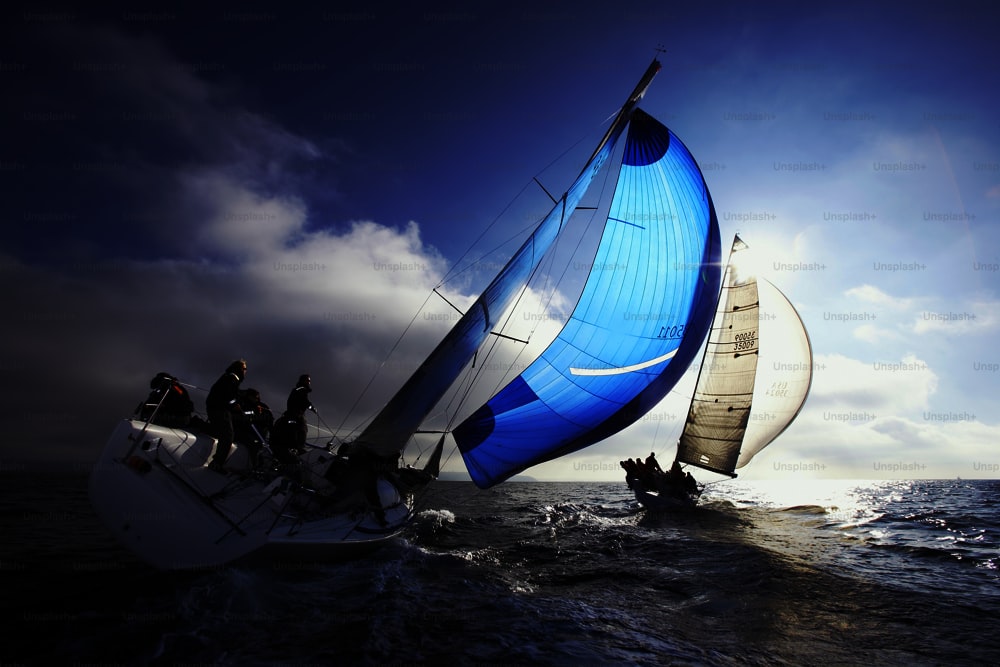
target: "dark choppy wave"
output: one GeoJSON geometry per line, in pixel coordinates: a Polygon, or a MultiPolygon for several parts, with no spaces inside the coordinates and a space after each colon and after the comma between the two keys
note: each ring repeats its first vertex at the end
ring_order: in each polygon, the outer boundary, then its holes
{"type": "Polygon", "coordinates": [[[458,662],[464,664],[996,664],[1000,659],[994,624],[1000,613],[1000,484],[981,481],[856,482],[809,483],[808,490],[782,483],[727,483],[712,487],[699,508],[660,516],[641,511],[622,484],[509,484],[484,492],[462,482],[435,484],[407,536],[364,560],[340,564],[271,561],[182,574],[153,573],[111,542],[88,508],[83,477],[7,475],[0,510],[6,530],[0,560],[7,633],[0,660],[33,664],[112,662],[127,664],[358,664],[458,662]]]}

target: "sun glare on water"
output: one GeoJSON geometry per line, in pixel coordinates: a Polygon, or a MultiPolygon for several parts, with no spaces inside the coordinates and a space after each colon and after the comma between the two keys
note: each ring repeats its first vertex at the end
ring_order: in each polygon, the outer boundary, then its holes
{"type": "Polygon", "coordinates": [[[794,480],[790,479],[768,480],[734,481],[711,488],[711,496],[730,501],[739,506],[750,506],[781,510],[812,508],[823,513],[827,522],[837,524],[843,527],[864,524],[878,517],[879,513],[873,501],[877,496],[884,500],[888,489],[880,488],[887,484],[897,484],[906,482],[874,482],[869,480],[817,479],[794,480]]]}

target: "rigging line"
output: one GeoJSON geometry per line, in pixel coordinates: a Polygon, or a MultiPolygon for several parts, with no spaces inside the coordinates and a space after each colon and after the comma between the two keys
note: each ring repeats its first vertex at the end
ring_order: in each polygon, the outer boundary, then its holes
{"type": "Polygon", "coordinates": [[[431,445],[427,447],[420,447],[418,439],[414,436],[418,434],[429,434],[444,435],[451,432],[446,430],[419,430],[410,435],[408,442],[413,442],[417,447],[418,453],[415,459],[407,464],[412,467],[416,467],[416,465],[428,450],[433,451],[437,446],[439,440],[433,440],[431,445]]]}
{"type": "MultiPolygon", "coordinates": [[[[511,243],[518,241],[522,241],[534,231],[540,223],[540,219],[544,219],[544,215],[538,220],[534,220],[494,247],[481,255],[474,261],[469,263],[460,270],[455,270],[461,260],[459,260],[438,284],[437,287],[441,287],[448,282],[455,280],[464,273],[471,270],[476,266],[482,264],[485,259],[511,243]]],[[[510,257],[514,257],[512,253],[510,257]]]]}
{"type": "MultiPolygon", "coordinates": [[[[598,207],[588,209],[593,211],[590,215],[586,224],[577,239],[577,242],[571,254],[572,258],[577,256],[584,241],[588,236],[594,225],[595,221],[599,219],[596,214],[598,207]]],[[[571,264],[567,262],[558,278],[552,288],[548,293],[548,297],[542,307],[547,313],[555,296],[564,282],[571,264]]],[[[606,168],[598,202],[606,201],[607,196],[607,192],[612,172],[617,170],[606,168]]],[[[529,339],[534,333],[542,321],[537,321],[529,333],[529,339]]],[[[577,304],[586,286],[581,287],[580,293],[577,297],[577,304]]],[[[595,255],[599,248],[600,240],[598,240],[598,246],[595,250],[595,255]]],[[[618,160],[613,161],[608,160],[613,164],[618,160]]],[[[554,259],[554,251],[552,256],[554,259]]],[[[558,238],[561,240],[562,236],[558,238]]]]}
{"type": "Polygon", "coordinates": [[[338,431],[333,430],[325,421],[320,415],[319,413],[314,411],[317,419],[321,424],[322,422],[322,427],[316,424],[312,426],[317,429],[317,432],[321,431],[325,431],[333,438],[337,438],[344,439],[338,435],[338,431]]]}
{"type": "MultiPolygon", "coordinates": [[[[421,511],[428,501],[427,492],[427,487],[426,487],[415,494],[413,513],[415,515],[421,511]]],[[[439,465],[439,473],[434,479],[440,479],[441,472],[450,461],[455,452],[459,450],[457,446],[452,446],[446,458],[439,465]]]]}
{"type": "MultiPolygon", "coordinates": [[[[416,438],[414,437],[415,433],[408,438],[408,439],[401,453],[406,451],[409,447],[411,442],[417,446],[418,452],[417,457],[411,462],[406,464],[415,467],[417,462],[421,459],[424,453],[425,448],[421,448],[416,438]]],[[[406,459],[403,459],[404,464],[406,459]]]]}
{"type": "MultiPolygon", "coordinates": [[[[415,515],[423,510],[423,509],[428,503],[427,487],[418,492],[414,500],[413,513],[415,515]]],[[[444,460],[440,465],[439,474],[435,479],[440,479],[440,471],[443,471],[453,456],[458,450],[458,446],[453,446],[449,448],[449,452],[444,460]]]]}
{"type": "Polygon", "coordinates": [[[444,412],[447,416],[447,428],[450,430],[467,399],[471,394],[480,376],[486,368],[493,353],[499,343],[499,338],[493,337],[490,342],[487,351],[483,354],[484,362],[478,366],[470,366],[466,371],[462,379],[451,396],[444,412]]]}
{"type": "MultiPolygon", "coordinates": [[[[517,239],[522,237],[526,231],[534,229],[537,225],[538,220],[525,227],[490,251],[484,254],[476,261],[459,270],[456,269],[485,236],[506,214],[513,205],[525,192],[532,182],[537,183],[551,199],[552,195],[542,185],[538,177],[564,158],[569,153],[576,148],[585,140],[593,136],[593,132],[588,132],[583,134],[573,143],[541,169],[532,177],[532,181],[526,182],[521,189],[507,204],[504,208],[489,224],[477,238],[453,265],[441,280],[438,287],[469,270],[487,256],[517,239]]],[[[618,109],[614,113],[597,126],[601,128],[617,116],[618,109]]],[[[552,201],[558,202],[557,198],[552,201]]]]}
{"type": "MultiPolygon", "coordinates": [[[[404,329],[391,348],[370,378],[346,413],[336,432],[342,432],[347,421],[353,413],[379,374],[388,362],[389,359],[399,346],[403,339],[416,321],[430,299],[430,293],[428,293],[421,307],[417,309],[408,325],[404,329]]],[[[354,434],[360,427],[360,425],[348,431],[347,436],[354,434]]],[[[388,401],[383,404],[384,406],[388,401]]]]}
{"type": "MultiPolygon", "coordinates": [[[[483,238],[504,216],[513,205],[524,193],[532,182],[537,183],[553,202],[558,202],[540,183],[537,177],[553,166],[591,135],[591,133],[585,133],[534,175],[531,181],[525,183],[515,197],[510,200],[504,208],[490,223],[455,263],[442,279],[438,286],[442,285],[475,266],[477,262],[473,262],[460,270],[455,270],[483,238]]],[[[479,259],[481,260],[493,252],[522,237],[526,231],[534,229],[538,225],[538,221],[534,221],[520,230],[492,250],[482,255],[479,259]]]]}
{"type": "Polygon", "coordinates": [[[464,406],[479,378],[488,365],[500,340],[499,336],[493,336],[484,355],[484,362],[477,367],[468,368],[462,381],[453,393],[445,412],[451,412],[446,427],[451,430],[455,421],[464,406]]]}
{"type": "Polygon", "coordinates": [[[528,188],[529,183],[525,183],[517,194],[511,199],[500,213],[493,219],[473,242],[469,246],[452,266],[441,280],[438,286],[442,285],[456,276],[469,268],[468,266],[460,271],[455,270],[461,263],[478,244],[483,238],[499,221],[528,188]]]}
{"type": "MultiPolygon", "coordinates": [[[[549,270],[554,262],[560,244],[564,239],[564,235],[560,234],[544,261],[539,263],[533,271],[510,311],[508,311],[507,319],[501,329],[509,323],[510,319],[526,293],[527,289],[544,264],[546,281],[551,280],[551,274],[549,270]]],[[[571,262],[567,262],[559,276],[550,290],[542,289],[543,293],[547,290],[548,296],[540,295],[540,300],[545,299],[543,309],[547,311],[559,288],[565,280],[569,270],[571,262]]],[[[571,256],[576,256],[598,217],[595,215],[599,207],[587,208],[592,211],[578,238],[571,256]]],[[[499,379],[490,395],[494,395],[508,380],[511,372],[526,349],[526,345],[517,352],[507,371],[499,379]]],[[[620,166],[618,170],[611,168],[605,169],[604,177],[598,201],[605,201],[612,173],[617,174],[620,170],[620,166]]],[[[541,323],[541,319],[532,326],[528,336],[529,341],[541,323]]],[[[491,358],[496,342],[496,340],[484,356],[487,360],[491,358]]],[[[577,207],[574,211],[570,212],[563,224],[568,224],[571,217],[581,207],[577,207]]],[[[463,406],[468,394],[465,395],[455,412],[456,416],[463,406]]],[[[473,379],[472,384],[476,381],[487,363],[484,363],[473,379]]],[[[577,303],[582,295],[583,287],[577,298],[577,303]]],[[[612,164],[618,163],[617,159],[608,161],[612,164]]],[[[624,147],[618,150],[624,151],[624,147]]],[[[471,383],[469,391],[471,394],[471,383]]]]}
{"type": "MultiPolygon", "coordinates": [[[[543,260],[535,266],[511,307],[507,311],[504,321],[499,328],[501,331],[507,326],[527,292],[529,287],[543,264],[552,263],[558,243],[562,238],[561,233],[557,238],[550,253],[547,253],[543,260]]],[[[468,388],[462,396],[454,412],[453,421],[464,406],[474,386],[483,372],[489,364],[500,341],[500,336],[496,335],[484,355],[484,362],[479,367],[471,378],[468,388]]],[[[498,382],[491,393],[491,397],[504,381],[514,364],[512,363],[507,371],[498,382]]],[[[515,360],[520,357],[523,347],[515,356],[515,360]]],[[[453,423],[449,422],[449,429],[453,423]]]]}
{"type": "MultiPolygon", "coordinates": [[[[447,407],[449,411],[458,399],[458,404],[451,413],[448,423],[450,429],[472,392],[473,388],[488,365],[493,356],[501,337],[513,338],[494,332],[496,334],[483,355],[484,362],[473,372],[473,368],[469,369],[458,390],[453,393],[447,407]]],[[[547,268],[554,260],[559,244],[563,240],[563,235],[559,234],[550,250],[541,261],[535,266],[514,302],[509,308],[503,323],[497,328],[501,331],[508,325],[516,312],[530,285],[541,270],[543,263],[547,268]]],[[[512,361],[507,371],[500,378],[491,395],[504,383],[514,365],[512,361]]],[[[567,224],[573,212],[571,211],[562,222],[560,226],[562,228],[567,224]]],[[[524,348],[514,356],[518,359],[524,348]]],[[[537,329],[538,323],[532,328],[532,333],[537,329]]]]}
{"type": "MultiPolygon", "coordinates": [[[[604,177],[604,181],[601,186],[600,194],[598,198],[598,202],[606,201],[608,188],[612,173],[615,173],[615,183],[618,179],[617,175],[621,171],[621,162],[617,158],[613,160],[609,159],[608,163],[619,165],[617,169],[609,168],[605,170],[604,177]]],[[[599,219],[596,215],[596,207],[590,216],[583,232],[578,239],[577,244],[573,251],[573,257],[578,253],[583,242],[594,225],[595,221],[599,219]]],[[[555,292],[564,280],[569,268],[569,264],[567,264],[559,278],[553,292],[553,297],[555,292]]],[[[620,151],[624,153],[624,141],[621,146],[616,147],[616,154],[620,151]]],[[[595,256],[600,247],[600,239],[598,239],[598,244],[595,248],[594,252],[595,256]]],[[[577,304],[584,289],[581,287],[581,292],[577,299],[577,304]]],[[[616,188],[612,188],[612,200],[616,188]]]]}
{"type": "MultiPolygon", "coordinates": [[[[569,267],[568,262],[559,279],[555,281],[550,290],[543,284],[539,290],[539,309],[543,312],[548,312],[551,303],[569,267]]],[[[521,374],[514,370],[527,348],[526,344],[520,348],[509,365],[507,370],[501,375],[491,392],[491,396],[497,393],[501,387],[508,382],[512,371],[517,375],[521,374]]],[[[539,266],[540,271],[544,267],[545,283],[552,283],[550,268],[554,264],[559,245],[564,240],[561,234],[557,239],[551,253],[539,266]]],[[[528,335],[528,342],[532,339],[543,320],[540,318],[533,323],[528,335]]],[[[582,241],[582,237],[578,241],[577,246],[574,250],[574,255],[582,241]]]]}
{"type": "Polygon", "coordinates": [[[170,467],[160,459],[161,448],[157,446],[154,457],[154,461],[161,469],[170,474],[192,493],[202,501],[232,527],[223,537],[229,534],[234,527],[242,535],[247,534],[227,516],[214,502],[216,498],[224,497],[224,492],[231,487],[235,488],[242,481],[229,482],[218,492],[210,496],[206,495],[196,484],[189,474],[168,449],[161,450],[175,463],[170,467]],[[181,467],[182,474],[175,469],[181,467]]]}
{"type": "MultiPolygon", "coordinates": [[[[579,207],[575,207],[571,212],[563,211],[563,218],[560,222],[560,232],[557,236],[554,243],[542,261],[538,263],[529,276],[524,288],[515,303],[515,308],[527,292],[528,286],[532,284],[536,277],[541,272],[545,279],[540,287],[539,292],[546,292],[546,284],[551,281],[551,269],[554,264],[556,256],[565,239],[565,234],[561,231],[566,229],[579,207]]],[[[568,261],[559,279],[553,287],[545,304],[544,309],[548,307],[569,267],[570,263],[568,261]]],[[[529,337],[536,330],[542,320],[538,320],[532,327],[529,337]]],[[[505,327],[513,315],[514,309],[508,312],[507,320],[501,328],[505,327]]],[[[583,238],[582,234],[572,255],[578,250],[583,238]]],[[[565,207],[565,194],[562,200],[565,207]]],[[[584,231],[589,228],[589,224],[584,231]]]]}
{"type": "MultiPolygon", "coordinates": [[[[480,367],[473,375],[471,372],[471,367],[466,379],[470,380],[468,388],[463,392],[455,391],[448,403],[448,409],[452,406],[457,398],[461,397],[458,404],[449,421],[449,428],[471,394],[472,387],[479,376],[487,364],[483,363],[480,367]]],[[[525,284],[513,305],[508,311],[504,324],[500,327],[501,331],[510,321],[519,304],[527,292],[528,286],[538,273],[540,267],[543,262],[539,262],[532,270],[525,284]]],[[[539,173],[546,170],[561,159],[575,147],[581,143],[588,135],[583,135],[575,143],[554,159],[544,168],[539,173]]],[[[563,217],[560,223],[560,230],[569,223],[572,216],[576,209],[566,212],[564,208],[563,217]]],[[[495,336],[493,341],[484,357],[490,359],[500,336],[495,336]]],[[[471,265],[459,272],[454,272],[450,271],[446,274],[446,278],[442,280],[440,284],[443,284],[450,277],[454,277],[471,267],[471,265]]],[[[551,262],[555,255],[555,248],[551,248],[549,253],[545,253],[548,255],[547,259],[551,262]]],[[[556,240],[556,245],[563,237],[559,233],[556,240]]],[[[534,223],[525,229],[529,228],[533,229],[537,227],[537,223],[534,223]]],[[[564,195],[561,200],[565,208],[566,195],[564,195]]],[[[504,212],[514,203],[512,202],[505,207],[504,212]]],[[[612,170],[606,170],[605,179],[605,185],[607,181],[607,172],[612,170]]],[[[563,275],[568,271],[568,265],[564,270],[563,275]]],[[[515,236],[520,237],[524,229],[515,236]]],[[[496,223],[495,219],[491,225],[491,227],[496,223]]],[[[485,233],[485,232],[480,235],[480,240],[485,233]]],[[[617,110],[612,117],[617,115],[617,110]]],[[[509,239],[504,245],[510,242],[509,239]]],[[[607,119],[603,124],[607,124],[607,119]]],[[[602,189],[606,188],[606,184],[602,189]]],[[[521,189],[523,193],[524,188],[521,189]]],[[[518,356],[521,355],[519,351],[518,356]]],[[[465,380],[461,383],[464,384],[465,380]]]]}
{"type": "Polygon", "coordinates": [[[658,435],[662,422],[658,421],[656,428],[654,432],[653,441],[652,440],[653,447],[651,451],[655,451],[658,435]]]}
{"type": "Polygon", "coordinates": [[[442,462],[440,466],[440,470],[443,470],[444,468],[458,450],[457,445],[451,447],[449,452],[443,463],[442,462]]]}
{"type": "Polygon", "coordinates": [[[177,382],[183,386],[191,388],[201,392],[206,392],[209,391],[195,384],[181,381],[178,378],[177,382]]]}
{"type": "Polygon", "coordinates": [[[457,380],[449,390],[447,394],[448,398],[447,403],[437,412],[432,416],[423,420],[426,422],[443,415],[446,421],[446,428],[450,429],[457,413],[452,410],[456,400],[465,393],[471,392],[474,380],[470,381],[470,377],[473,373],[478,355],[478,350],[471,366],[463,370],[460,379],[457,380]]]}
{"type": "MultiPolygon", "coordinates": [[[[564,235],[560,234],[545,259],[536,266],[515,302],[513,307],[508,311],[506,320],[500,328],[507,326],[527,292],[528,288],[540,272],[545,276],[545,282],[551,282],[551,269],[560,245],[564,240],[564,235]]],[[[547,290],[543,284],[541,291],[548,294],[547,299],[544,293],[539,296],[540,301],[544,300],[543,310],[547,311],[559,287],[564,281],[572,262],[567,262],[559,276],[552,286],[551,290],[547,290]]],[[[471,387],[476,383],[492,357],[498,341],[494,341],[484,356],[487,361],[482,364],[470,384],[468,391],[459,404],[454,413],[457,416],[471,391],[471,387]]],[[[522,346],[515,355],[506,372],[502,374],[490,393],[491,397],[509,380],[510,375],[528,346],[522,346]]],[[[577,240],[571,256],[575,256],[596,219],[596,208],[588,208],[591,212],[589,218],[577,240]]],[[[605,200],[608,180],[612,169],[605,172],[605,181],[602,186],[600,200],[605,200]]],[[[530,340],[541,323],[540,319],[532,325],[528,338],[530,340]]],[[[574,209],[563,223],[564,226],[569,224],[569,220],[577,209],[574,209]]]]}

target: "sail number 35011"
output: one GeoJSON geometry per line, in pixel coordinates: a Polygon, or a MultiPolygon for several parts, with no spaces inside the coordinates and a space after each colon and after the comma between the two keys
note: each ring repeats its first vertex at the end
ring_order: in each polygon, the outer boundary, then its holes
{"type": "Polygon", "coordinates": [[[737,351],[742,351],[754,348],[756,344],[756,330],[738,333],[736,333],[734,341],[734,349],[737,351]]]}

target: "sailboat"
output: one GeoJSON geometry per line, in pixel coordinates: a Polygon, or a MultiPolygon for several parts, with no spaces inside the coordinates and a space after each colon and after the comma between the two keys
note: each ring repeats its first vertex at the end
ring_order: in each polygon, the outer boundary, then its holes
{"type": "Polygon", "coordinates": [[[749,247],[737,234],[734,239],[717,304],[714,322],[707,341],[697,382],[677,448],[675,459],[669,471],[652,475],[652,481],[629,480],[637,500],[648,509],[662,509],[695,505],[704,487],[682,470],[688,465],[730,478],[787,429],[801,411],[811,387],[813,364],[810,340],[802,319],[787,297],[769,281],[751,275],[741,276],[738,255],[749,247]]]}
{"type": "Polygon", "coordinates": [[[90,496],[97,513],[121,543],[155,567],[169,569],[209,567],[261,553],[302,555],[316,559],[347,555],[378,546],[403,531],[413,515],[414,499],[438,474],[445,438],[453,437],[475,484],[486,489],[532,466],[594,444],[638,420],[669,392],[697,354],[711,322],[720,279],[718,223],[711,197],[695,159],[674,133],[637,106],[661,65],[654,59],[616,114],[577,176],[514,254],[408,380],[350,443],[308,450],[292,472],[286,468],[253,469],[248,448],[236,443],[222,474],[206,467],[216,443],[210,433],[126,417],[113,433],[90,478],[90,496]],[[451,428],[461,415],[455,413],[423,468],[402,465],[403,453],[442,398],[477,361],[478,352],[492,336],[503,336],[500,325],[606,164],[617,171],[615,189],[595,256],[572,315],[542,354],[484,404],[451,428]],[[615,148],[624,133],[624,147],[615,148]]]}

